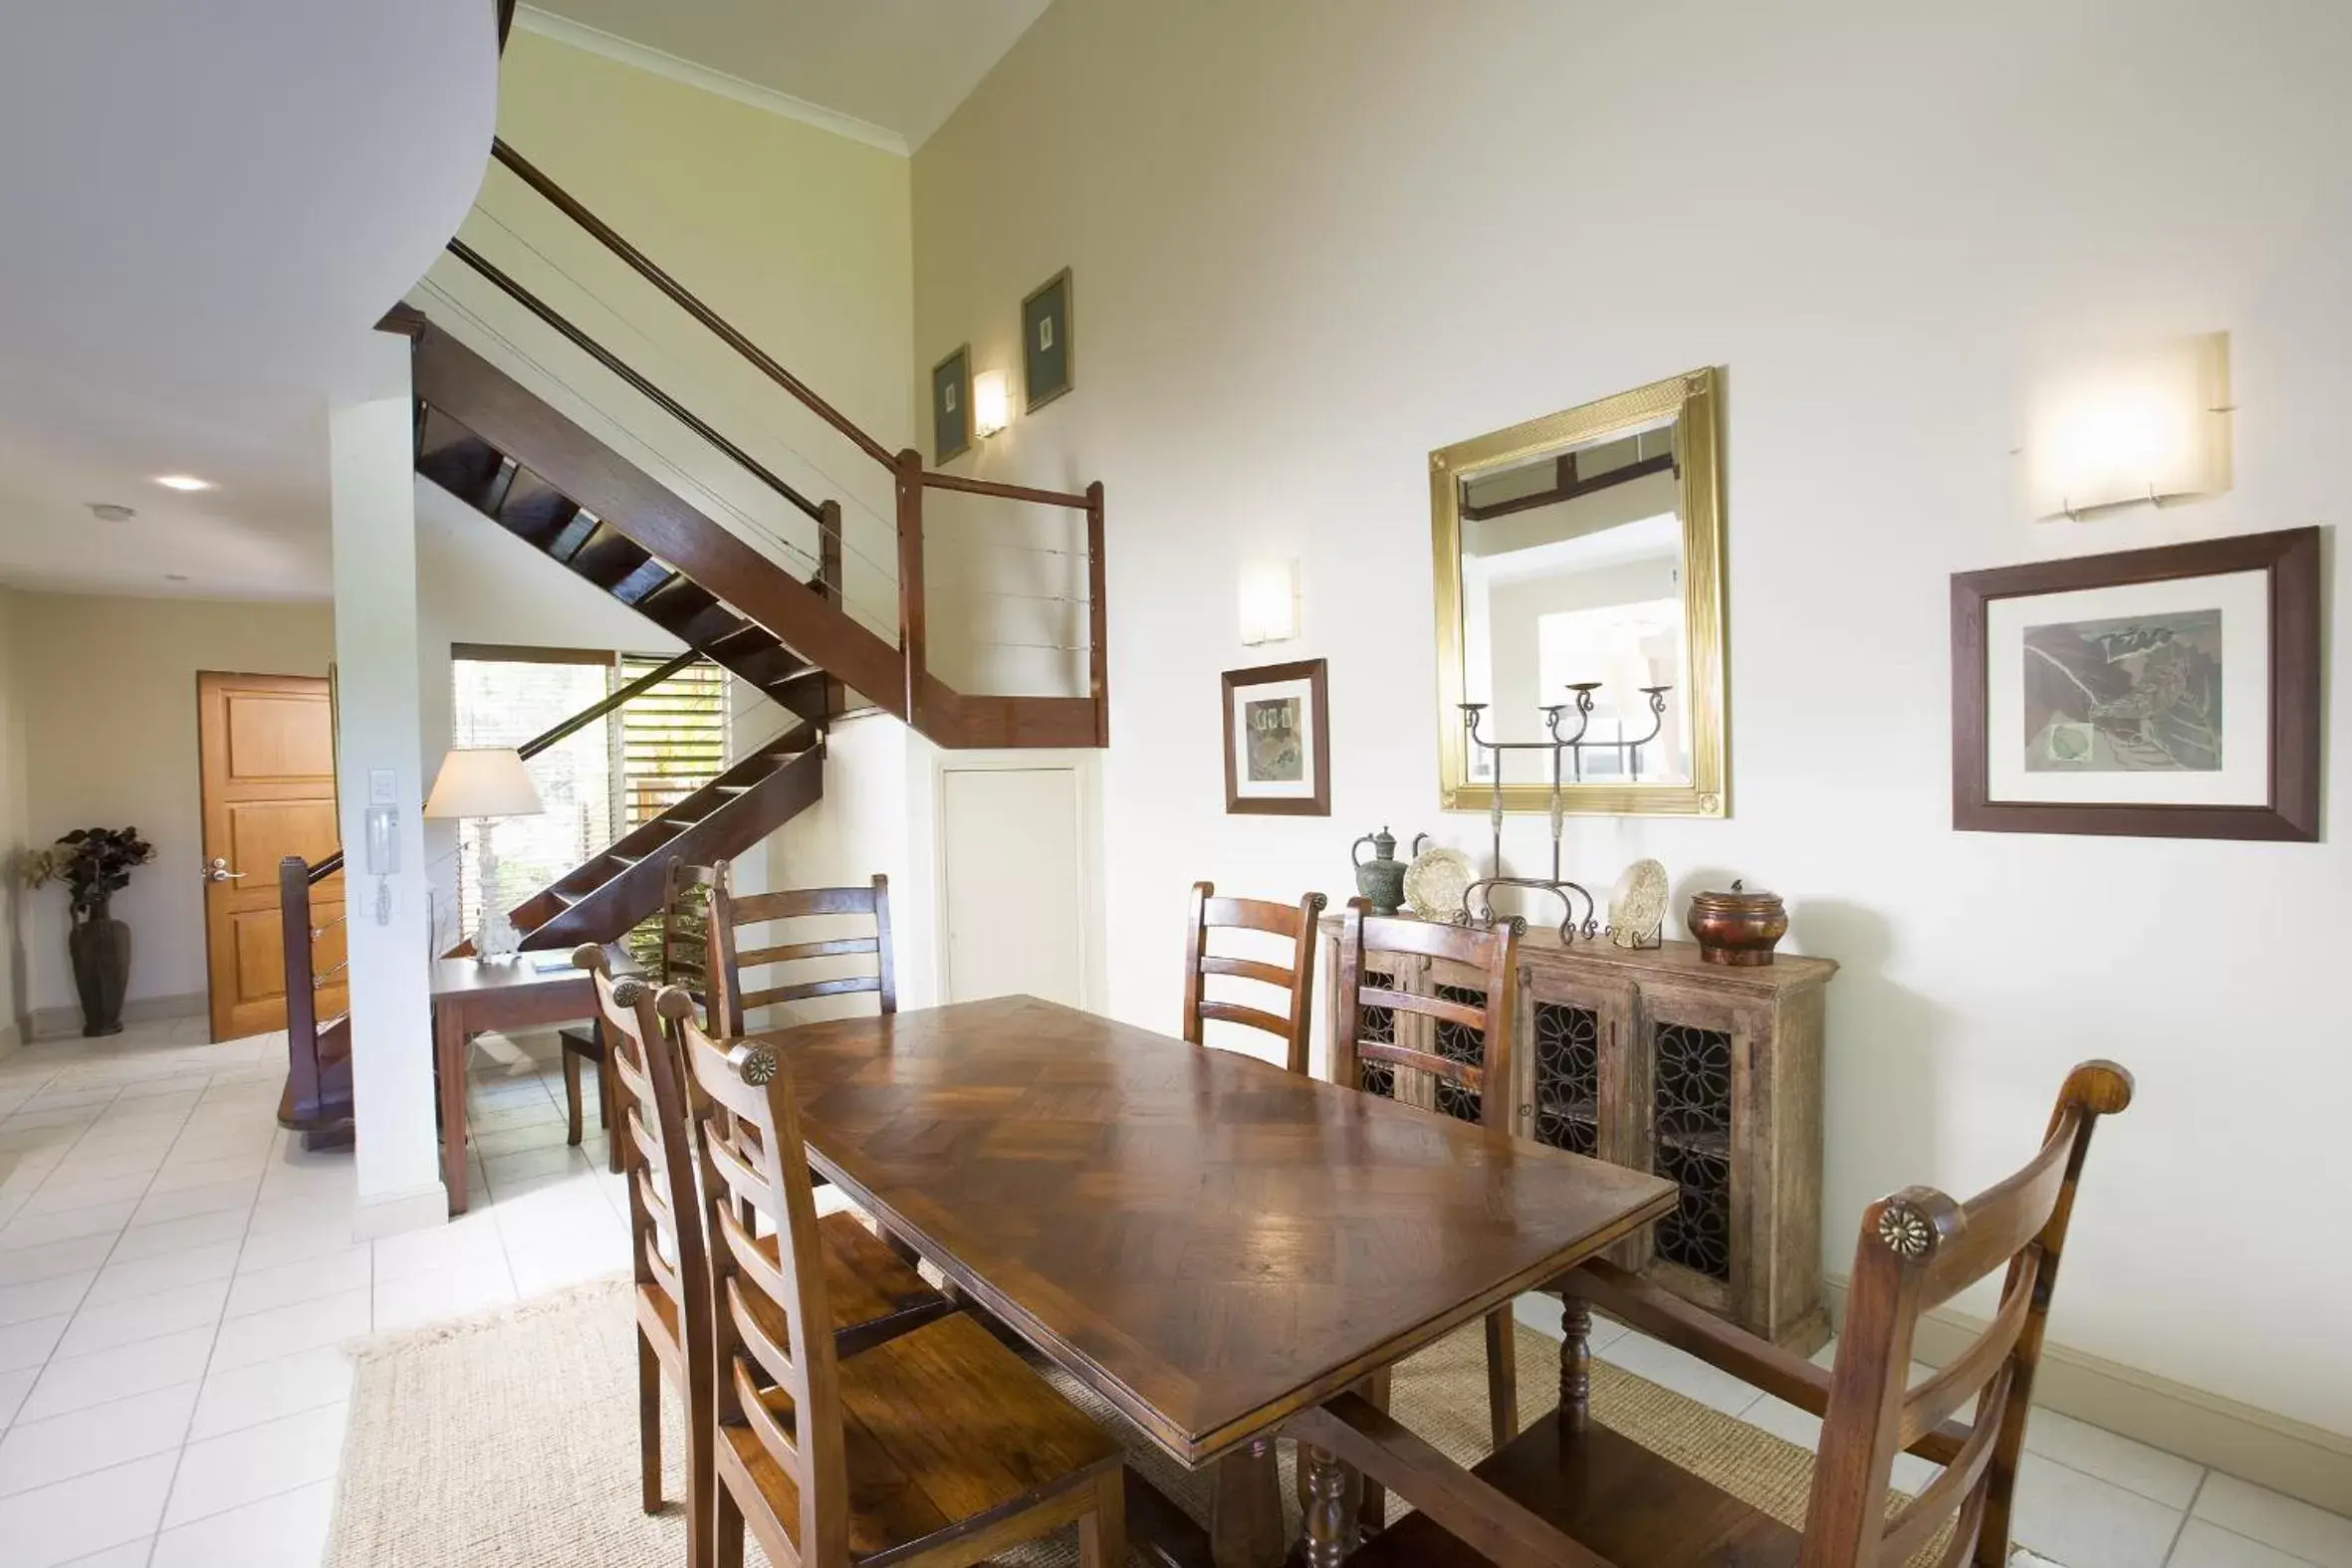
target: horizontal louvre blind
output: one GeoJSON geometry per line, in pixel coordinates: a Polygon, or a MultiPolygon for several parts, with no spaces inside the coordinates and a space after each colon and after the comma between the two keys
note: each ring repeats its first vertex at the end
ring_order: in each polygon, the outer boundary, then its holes
{"type": "MultiPolygon", "coordinates": [[[[727,672],[704,661],[687,667],[620,708],[618,780],[621,788],[622,830],[634,829],[716,779],[728,766],[729,738],[727,672]]],[[[663,660],[623,656],[617,678],[624,684],[649,675],[663,660]]]]}
{"type": "MultiPolygon", "coordinates": [[[[499,907],[510,910],[602,849],[610,840],[612,783],[604,722],[600,719],[526,763],[546,809],[531,815],[460,822],[457,868],[458,930],[435,932],[438,943],[477,931],[483,911],[479,840],[486,827],[494,833],[499,886],[494,892],[499,907]]],[[[599,701],[607,693],[610,665],[534,658],[482,659],[452,659],[452,744],[460,747],[517,746],[599,701]]]]}

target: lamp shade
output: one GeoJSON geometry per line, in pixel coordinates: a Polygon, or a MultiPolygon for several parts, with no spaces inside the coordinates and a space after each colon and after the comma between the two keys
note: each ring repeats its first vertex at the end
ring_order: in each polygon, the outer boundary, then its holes
{"type": "Polygon", "coordinates": [[[518,752],[512,748],[460,748],[449,751],[439,771],[422,813],[428,818],[469,818],[538,814],[546,809],[518,752]]]}

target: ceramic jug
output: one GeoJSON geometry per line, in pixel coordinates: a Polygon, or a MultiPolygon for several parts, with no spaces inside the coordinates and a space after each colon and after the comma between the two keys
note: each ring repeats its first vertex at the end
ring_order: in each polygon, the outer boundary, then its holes
{"type": "Polygon", "coordinates": [[[1396,839],[1385,825],[1376,833],[1363,835],[1350,846],[1358,891],[1370,904],[1375,915],[1395,915],[1401,903],[1407,864],[1395,857],[1396,839]],[[1366,843],[1374,846],[1374,857],[1369,860],[1362,859],[1361,850],[1366,843]]]}

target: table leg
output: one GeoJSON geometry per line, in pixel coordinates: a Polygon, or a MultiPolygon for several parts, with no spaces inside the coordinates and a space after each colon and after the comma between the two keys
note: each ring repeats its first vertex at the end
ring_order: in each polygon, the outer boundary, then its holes
{"type": "Polygon", "coordinates": [[[1357,1543],[1356,1491],[1352,1469],[1333,1455],[1303,1443],[1298,1448],[1299,1463],[1307,1478],[1307,1501],[1303,1555],[1306,1568],[1339,1568],[1357,1543]]]}
{"type": "Polygon", "coordinates": [[[469,1038],[460,1009],[445,1004],[435,1015],[435,1044],[440,1083],[444,1183],[452,1216],[464,1214],[468,1208],[466,1129],[466,1061],[469,1038]]]}
{"type": "Polygon", "coordinates": [[[1211,1551],[1216,1568],[1272,1568],[1283,1561],[1286,1545],[1277,1454],[1273,1438],[1261,1438],[1216,1461],[1211,1498],[1211,1551]]]}

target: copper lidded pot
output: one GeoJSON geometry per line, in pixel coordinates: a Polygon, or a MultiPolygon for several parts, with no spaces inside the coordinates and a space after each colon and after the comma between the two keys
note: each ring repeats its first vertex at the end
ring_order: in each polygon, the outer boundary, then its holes
{"type": "Polygon", "coordinates": [[[1735,880],[1729,892],[1702,891],[1692,897],[1686,925],[1700,947],[1703,962],[1740,967],[1767,966],[1773,962],[1773,948],[1789,927],[1782,899],[1770,891],[1745,889],[1744,882],[1735,880]]]}

